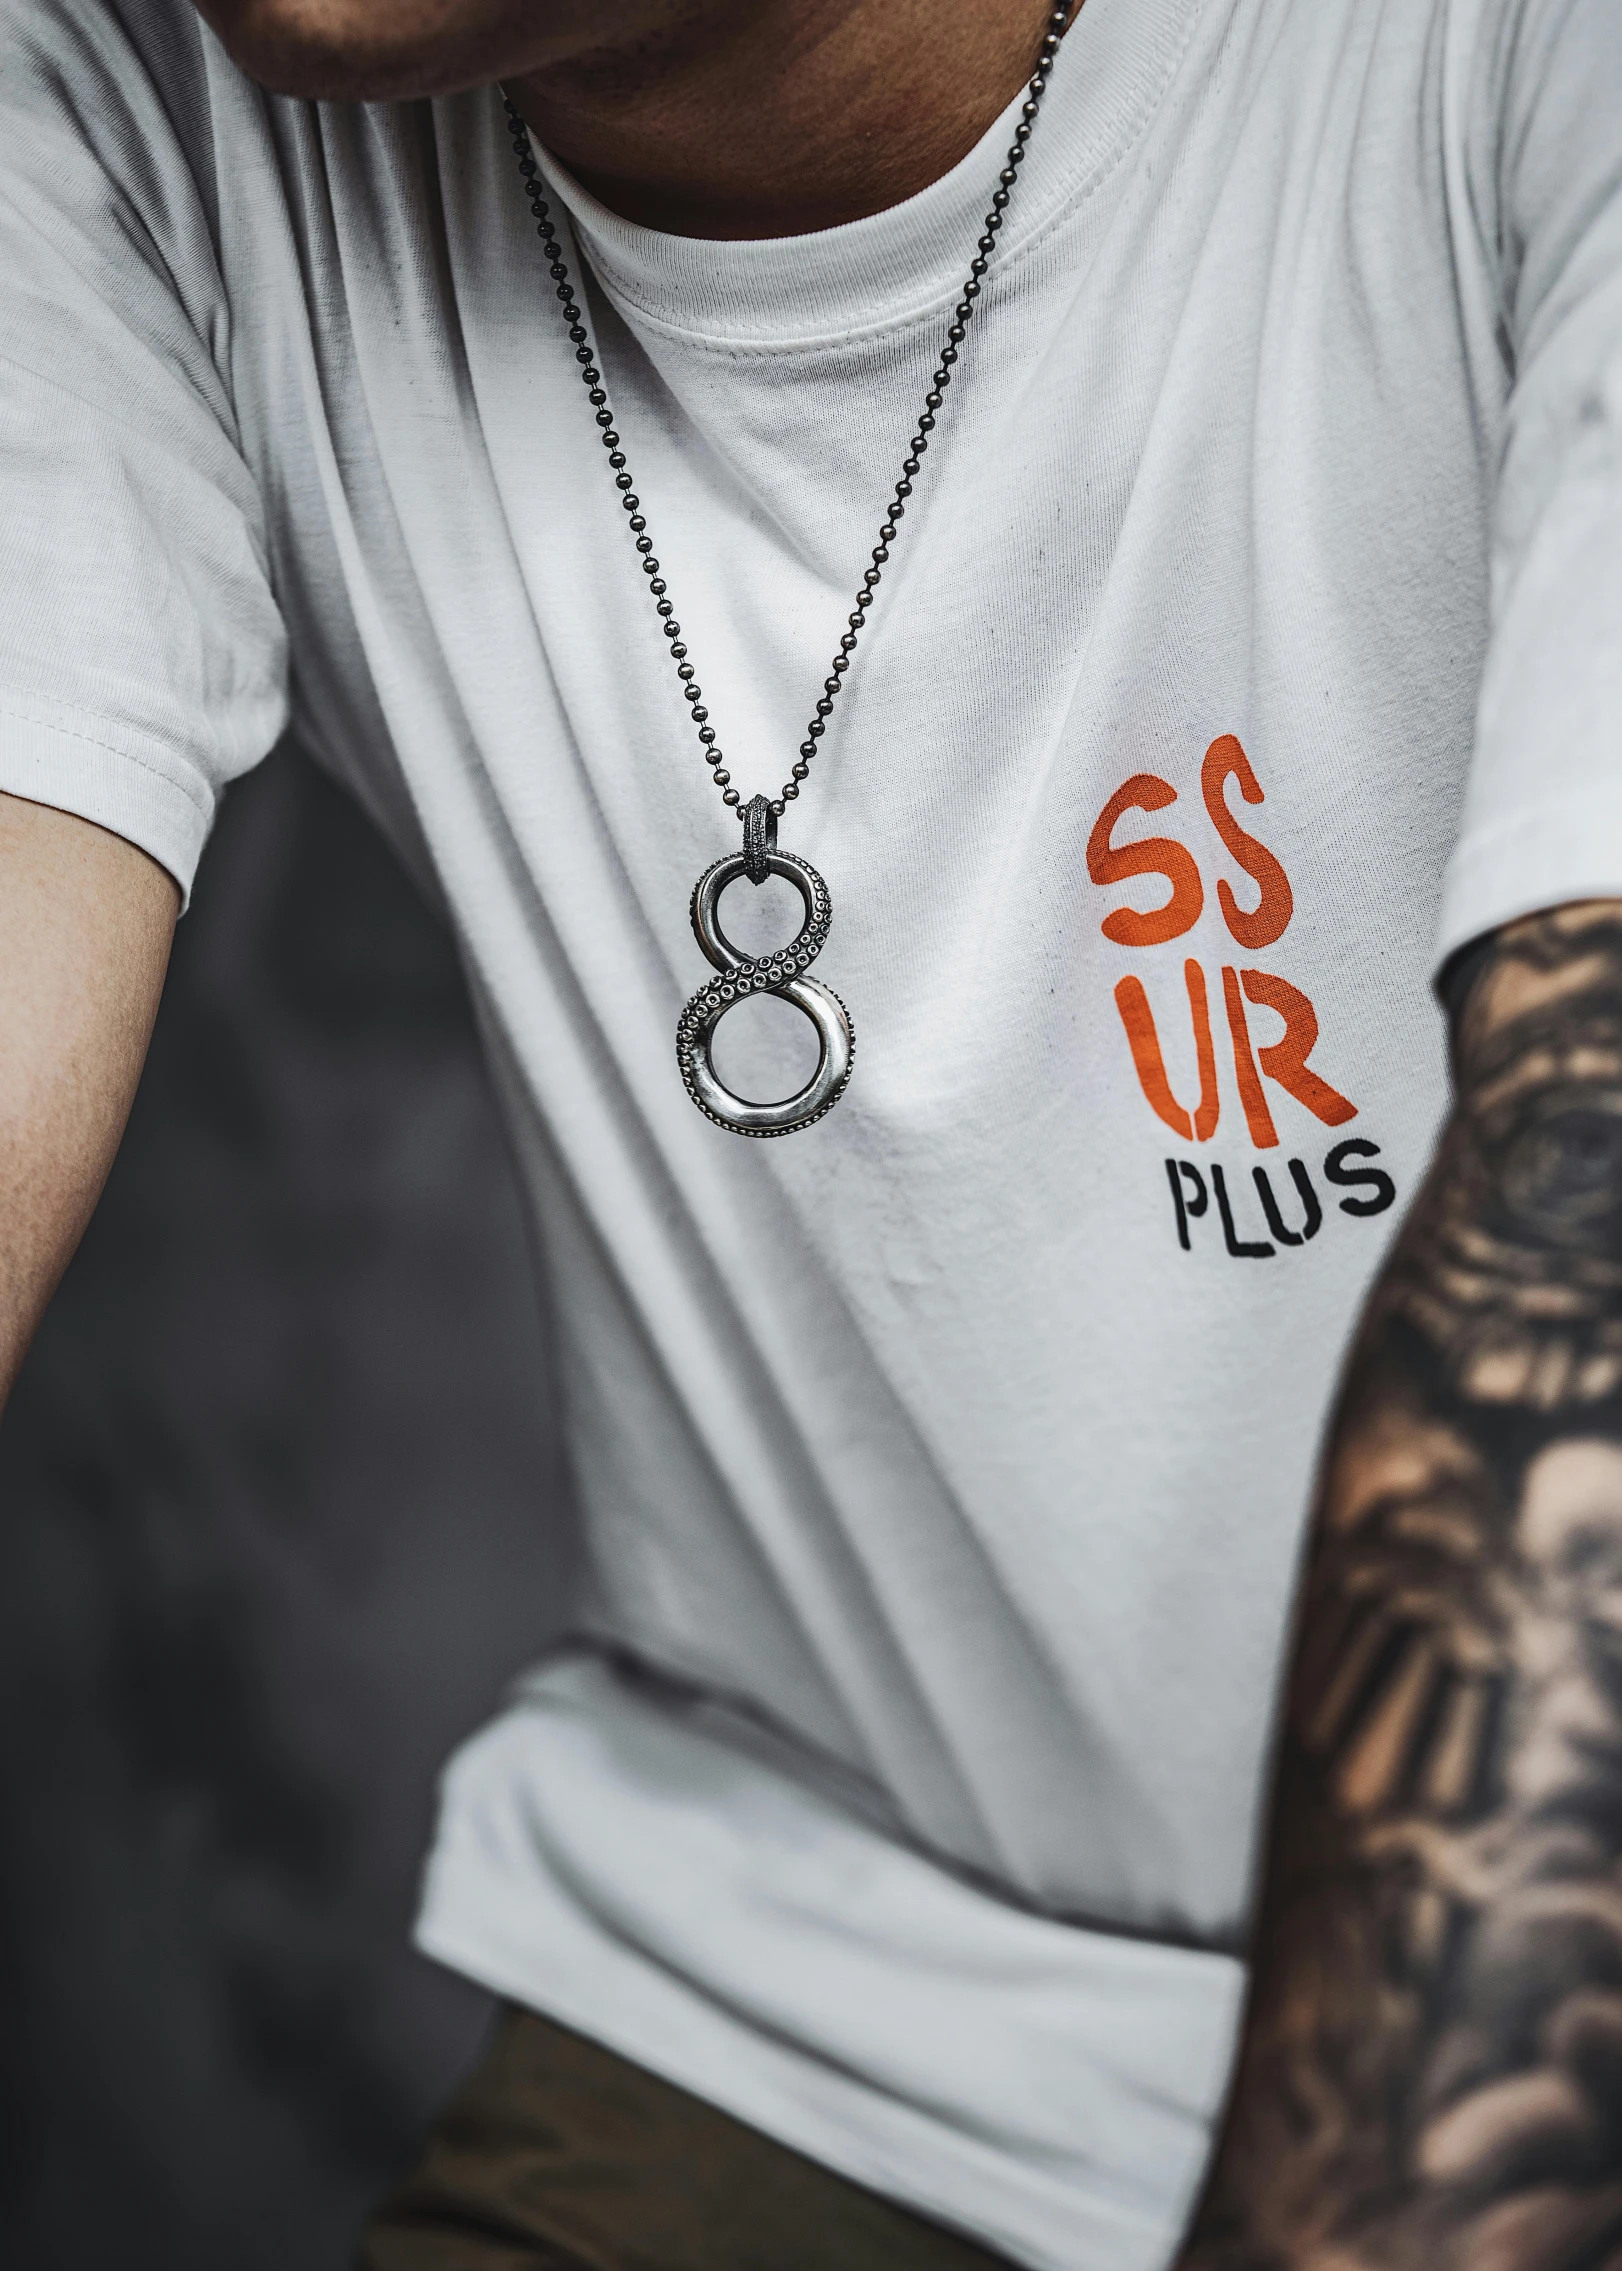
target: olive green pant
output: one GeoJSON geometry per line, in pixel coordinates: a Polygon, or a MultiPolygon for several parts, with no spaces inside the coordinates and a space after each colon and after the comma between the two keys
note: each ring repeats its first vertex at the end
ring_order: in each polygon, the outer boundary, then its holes
{"type": "Polygon", "coordinates": [[[911,2215],[588,2040],[529,2012],[510,2008],[501,2016],[488,2052],[432,2130],[421,2163],[383,2204],[363,2235],[357,2271],[992,2271],[1000,2259],[911,2215]]]}

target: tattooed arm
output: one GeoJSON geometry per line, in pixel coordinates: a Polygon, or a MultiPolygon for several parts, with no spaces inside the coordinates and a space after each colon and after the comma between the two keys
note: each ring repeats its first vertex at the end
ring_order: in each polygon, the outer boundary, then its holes
{"type": "Polygon", "coordinates": [[[1186,2263],[1200,2271],[1622,2271],[1622,901],[1571,907],[1510,926],[1473,953],[1453,1003],[1456,1106],[1431,1175],[1371,1301],[1328,1445],[1285,1717],[1247,2027],[1226,2126],[1186,2263]]]}

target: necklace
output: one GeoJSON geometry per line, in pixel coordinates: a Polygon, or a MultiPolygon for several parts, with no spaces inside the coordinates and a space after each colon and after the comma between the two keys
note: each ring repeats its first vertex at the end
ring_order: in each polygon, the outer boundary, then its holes
{"type": "Polygon", "coordinates": [[[556,231],[527,129],[512,102],[504,99],[515,154],[581,375],[704,757],[723,802],[742,818],[743,846],[706,869],[693,891],[690,920],[700,948],[716,974],[685,1005],[677,1029],[677,1064],[692,1101],[716,1124],[740,1135],[764,1137],[794,1133],[821,1118],[836,1105],[849,1080],[854,1054],[853,1024],[837,994],[809,972],[828,936],[832,909],[826,883],[808,861],[777,846],[777,825],[809,774],[876,593],[972,317],[1072,7],[1072,0],[1053,6],[1012,141],[868,567],[791,772],[774,799],[758,793],[745,803],[731,780],[677,622],[556,231]],[[723,1016],[741,1001],[762,993],[786,1000],[809,1019],[819,1038],[819,1063],[808,1084],[788,1099],[762,1104],[741,1098],[724,1085],[712,1064],[713,1035],[723,1016]],[[771,874],[794,886],[802,901],[803,925],[788,946],[758,958],[743,954],[727,938],[719,919],[720,894],[741,877],[758,886],[771,874]]]}

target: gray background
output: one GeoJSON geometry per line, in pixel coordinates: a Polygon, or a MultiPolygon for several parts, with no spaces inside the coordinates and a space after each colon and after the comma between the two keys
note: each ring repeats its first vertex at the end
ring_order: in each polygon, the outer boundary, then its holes
{"type": "Polygon", "coordinates": [[[362,2207],[409,2155],[421,2122],[477,2047],[487,2004],[411,1952],[406,1935],[439,1763],[555,1630],[566,1572],[542,1333],[512,1186],[451,946],[353,806],[298,756],[284,751],[230,796],[183,925],[146,1077],[109,1190],[29,1361],[0,1436],[0,2257],[7,2271],[324,2271],[345,2264],[362,2207]]]}

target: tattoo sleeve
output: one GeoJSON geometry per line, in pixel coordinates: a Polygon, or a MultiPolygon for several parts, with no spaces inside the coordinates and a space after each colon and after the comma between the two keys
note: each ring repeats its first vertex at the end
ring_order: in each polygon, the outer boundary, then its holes
{"type": "Polygon", "coordinates": [[[1622,2271],[1622,901],[1539,915],[1501,931],[1475,960],[1453,1027],[1456,1105],[1431,1174],[1368,1307],[1327,1449],[1283,1725],[1247,2024],[1226,2125],[1185,2262],[1195,2271],[1622,2271]]]}

